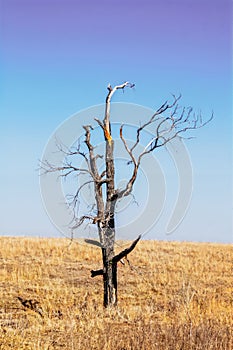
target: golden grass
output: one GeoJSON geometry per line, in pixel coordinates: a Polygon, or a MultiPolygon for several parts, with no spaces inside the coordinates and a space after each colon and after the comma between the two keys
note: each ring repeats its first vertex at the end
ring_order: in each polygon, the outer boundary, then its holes
{"type": "Polygon", "coordinates": [[[72,243],[64,239],[2,238],[0,240],[0,286],[1,290],[0,307],[0,349],[59,349],[146,350],[155,349],[162,350],[233,349],[232,288],[232,260],[233,254],[231,245],[145,241],[141,241],[129,257],[131,264],[120,265],[118,270],[119,286],[119,306],[114,309],[104,310],[102,306],[102,281],[100,276],[92,279],[89,270],[101,268],[101,253],[99,248],[72,243]],[[39,302],[33,310],[23,306],[17,297],[39,302]]]}

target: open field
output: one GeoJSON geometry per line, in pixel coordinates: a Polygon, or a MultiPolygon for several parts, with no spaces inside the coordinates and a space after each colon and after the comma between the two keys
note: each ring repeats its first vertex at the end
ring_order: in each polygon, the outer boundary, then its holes
{"type": "Polygon", "coordinates": [[[119,290],[119,304],[116,309],[104,310],[102,306],[102,281],[100,275],[92,280],[89,270],[101,268],[101,253],[99,247],[85,246],[62,239],[2,238],[0,240],[0,349],[60,349],[145,350],[156,349],[160,350],[223,349],[228,350],[233,349],[232,286],[232,263],[233,253],[231,245],[141,241],[129,257],[130,264],[120,265],[118,270],[119,290]]]}

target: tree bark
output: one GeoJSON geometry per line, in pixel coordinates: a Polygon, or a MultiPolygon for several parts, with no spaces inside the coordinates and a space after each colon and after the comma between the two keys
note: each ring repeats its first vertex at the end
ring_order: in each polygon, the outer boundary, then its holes
{"type": "MultiPolygon", "coordinates": [[[[106,186],[105,224],[104,243],[102,248],[103,270],[104,303],[105,307],[111,306],[115,306],[117,303],[117,263],[113,262],[114,255],[115,233],[115,202],[116,202],[114,197],[115,193],[115,178],[114,155],[114,142],[111,135],[110,110],[110,106],[111,98],[115,91],[118,87],[113,88],[110,86],[108,86],[108,94],[106,98],[106,102],[105,117],[103,121],[103,127],[106,145],[105,150],[106,178],[107,179],[106,186]]],[[[123,83],[122,87],[126,85],[123,83]]]]}
{"type": "Polygon", "coordinates": [[[110,249],[102,248],[103,264],[103,269],[95,270],[91,270],[91,277],[95,277],[101,275],[103,276],[104,290],[104,305],[105,307],[117,305],[117,264],[121,259],[125,257],[135,248],[141,237],[139,234],[139,237],[127,248],[122,251],[118,254],[114,256],[109,260],[108,257],[113,254],[114,249],[110,249]]]}
{"type": "MultiPolygon", "coordinates": [[[[103,267],[103,274],[104,296],[104,307],[117,305],[117,264],[113,262],[114,253],[115,235],[115,202],[114,198],[115,188],[115,179],[114,158],[113,154],[114,148],[114,143],[112,139],[106,138],[106,175],[108,180],[107,184],[107,188],[105,212],[105,225],[104,244],[102,249],[103,267]]],[[[110,128],[110,122],[108,126],[110,128]]]]}
{"type": "MultiPolygon", "coordinates": [[[[104,211],[104,217],[99,223],[99,235],[102,246],[103,274],[104,302],[103,301],[105,307],[117,305],[117,262],[114,258],[115,230],[115,207],[118,194],[117,190],[115,188],[115,178],[114,155],[114,142],[111,133],[110,110],[111,99],[114,93],[118,89],[123,89],[129,84],[126,82],[113,88],[109,84],[108,89],[108,94],[106,98],[105,115],[103,122],[96,119],[103,130],[105,139],[105,163],[106,167],[105,171],[106,177],[106,201],[104,211]]],[[[102,193],[98,193],[98,185],[95,191],[97,199],[101,196],[102,199],[102,193]]]]}
{"type": "Polygon", "coordinates": [[[106,247],[102,247],[103,267],[103,276],[104,296],[104,307],[113,306],[117,305],[117,263],[113,261],[114,253],[114,242],[109,242],[112,244],[106,247]]]}

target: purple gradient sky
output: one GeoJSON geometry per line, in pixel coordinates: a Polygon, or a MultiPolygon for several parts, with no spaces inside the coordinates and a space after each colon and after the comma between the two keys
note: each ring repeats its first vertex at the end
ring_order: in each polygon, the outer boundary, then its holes
{"type": "MultiPolygon", "coordinates": [[[[208,116],[213,110],[215,114],[214,122],[196,134],[197,139],[187,144],[191,154],[194,170],[194,190],[192,203],[184,222],[169,239],[216,241],[229,242],[232,238],[232,101],[232,11],[231,0],[194,0],[123,1],[25,0],[0,0],[0,52],[1,74],[0,97],[1,129],[1,157],[3,164],[1,175],[2,192],[0,233],[5,234],[57,235],[43,210],[39,192],[37,164],[49,136],[62,121],[79,110],[103,102],[106,94],[106,86],[110,81],[112,85],[128,80],[136,83],[136,90],[116,96],[115,101],[132,102],[155,108],[172,94],[183,93],[183,105],[191,105],[208,116]]],[[[155,229],[153,238],[166,239],[161,227],[155,229]]]]}

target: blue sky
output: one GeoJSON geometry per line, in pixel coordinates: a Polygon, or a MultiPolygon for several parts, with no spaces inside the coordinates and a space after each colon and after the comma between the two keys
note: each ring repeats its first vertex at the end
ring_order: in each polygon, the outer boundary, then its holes
{"type": "Polygon", "coordinates": [[[5,235],[58,235],[44,211],[40,196],[38,173],[38,162],[48,139],[58,125],[71,115],[87,107],[104,102],[107,83],[116,84],[128,80],[136,84],[136,89],[115,95],[114,101],[137,103],[153,109],[157,107],[172,94],[182,93],[182,105],[191,105],[207,117],[214,111],[214,120],[205,128],[199,130],[195,133],[196,139],[186,142],[191,157],[194,174],[194,183],[192,200],[187,214],[179,228],[169,237],[164,232],[165,216],[150,234],[150,238],[163,239],[228,242],[232,240],[232,27],[231,2],[226,0],[202,0],[115,1],[33,0],[0,0],[0,48],[1,78],[0,93],[1,139],[1,213],[0,234],[5,235]]]}

